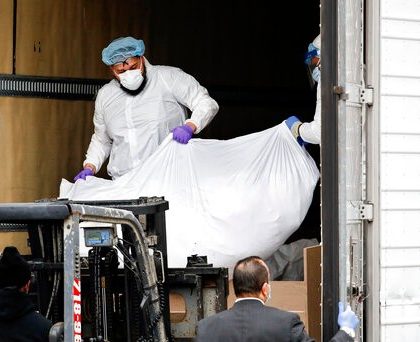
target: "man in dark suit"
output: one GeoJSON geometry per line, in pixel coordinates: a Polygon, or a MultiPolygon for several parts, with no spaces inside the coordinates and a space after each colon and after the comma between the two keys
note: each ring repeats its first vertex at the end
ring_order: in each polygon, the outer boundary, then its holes
{"type": "Polygon", "coordinates": [[[3,252],[0,259],[0,341],[29,342],[48,342],[49,338],[49,331],[51,326],[51,322],[38,313],[28,293],[30,285],[31,273],[29,264],[23,258],[15,247],[6,247],[3,252]]]}
{"type": "MultiPolygon", "coordinates": [[[[269,271],[267,266],[261,258],[254,256],[239,260],[234,269],[233,282],[236,299],[234,306],[230,309],[208,317],[199,322],[196,342],[242,342],[301,341],[310,342],[314,340],[308,336],[304,329],[304,325],[297,314],[292,313],[264,305],[270,297],[269,271]]],[[[359,323],[358,319],[349,306],[344,312],[341,304],[338,322],[341,330],[332,338],[331,342],[349,342],[354,341],[355,330],[359,323]]]]}

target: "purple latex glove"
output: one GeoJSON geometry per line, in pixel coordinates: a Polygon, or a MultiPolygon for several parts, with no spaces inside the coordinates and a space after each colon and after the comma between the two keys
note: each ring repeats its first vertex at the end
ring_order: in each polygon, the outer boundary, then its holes
{"type": "Polygon", "coordinates": [[[178,142],[183,144],[187,144],[190,139],[192,138],[193,134],[193,130],[189,125],[183,124],[185,125],[179,126],[177,127],[172,130],[173,135],[173,139],[178,142]]]}
{"type": "Polygon", "coordinates": [[[93,176],[94,174],[94,172],[89,168],[85,168],[77,174],[74,178],[74,182],[75,182],[80,179],[81,179],[85,180],[87,176],[93,176]]]}

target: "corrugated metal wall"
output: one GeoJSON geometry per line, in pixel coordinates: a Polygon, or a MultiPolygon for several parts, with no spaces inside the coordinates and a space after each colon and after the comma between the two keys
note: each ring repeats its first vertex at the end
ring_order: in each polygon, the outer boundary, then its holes
{"type": "Polygon", "coordinates": [[[380,192],[381,258],[380,268],[381,278],[380,302],[381,308],[381,341],[420,341],[420,335],[420,0],[381,0],[380,33],[381,56],[380,85],[380,192]]]}
{"type": "MultiPolygon", "coordinates": [[[[0,74],[31,76],[75,78],[109,78],[108,69],[100,62],[101,50],[110,40],[123,35],[135,35],[147,38],[150,14],[147,0],[128,0],[123,3],[111,0],[0,0],[0,74]]],[[[0,169],[0,202],[26,202],[44,198],[58,196],[60,178],[71,179],[80,168],[92,131],[93,101],[80,101],[25,97],[0,96],[0,147],[2,165],[0,169]]],[[[15,244],[23,254],[27,253],[26,232],[2,232],[0,239],[0,251],[5,245],[15,244]]]]}
{"type": "MultiPolygon", "coordinates": [[[[150,16],[146,0],[130,0],[124,2],[124,6],[112,0],[75,0],[70,2],[63,0],[0,0],[0,73],[31,76],[75,78],[109,78],[109,71],[100,61],[102,48],[111,40],[119,36],[132,34],[147,38],[150,16]]],[[[42,198],[58,196],[60,178],[71,179],[80,168],[92,131],[93,101],[82,101],[13,97],[1,96],[0,101],[0,144],[3,166],[0,170],[0,202],[31,201],[42,198]]]]}

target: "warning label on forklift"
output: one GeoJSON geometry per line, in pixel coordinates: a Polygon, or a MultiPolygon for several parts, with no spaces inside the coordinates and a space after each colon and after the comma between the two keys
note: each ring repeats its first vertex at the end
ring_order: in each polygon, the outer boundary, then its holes
{"type": "Polygon", "coordinates": [[[74,338],[74,342],[82,342],[81,333],[81,288],[80,279],[76,278],[74,278],[73,285],[73,317],[74,327],[73,332],[74,338]]]}

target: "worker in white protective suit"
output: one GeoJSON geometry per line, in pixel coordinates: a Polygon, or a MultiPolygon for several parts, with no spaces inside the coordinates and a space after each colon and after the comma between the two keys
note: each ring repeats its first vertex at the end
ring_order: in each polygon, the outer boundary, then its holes
{"type": "Polygon", "coordinates": [[[319,34],[309,46],[307,52],[305,55],[305,63],[307,66],[314,86],[317,86],[317,98],[315,114],[312,122],[301,122],[296,116],[292,116],[286,119],[286,123],[293,135],[301,145],[307,143],[316,144],[320,144],[321,136],[321,93],[320,95],[321,87],[320,81],[321,55],[320,51],[321,45],[321,38],[319,34]]]}
{"type": "Polygon", "coordinates": [[[173,132],[173,139],[180,143],[186,144],[192,137],[194,133],[198,133],[211,121],[218,111],[218,104],[209,95],[206,89],[200,85],[195,78],[175,67],[151,65],[144,56],[145,46],[143,41],[129,36],[112,41],[102,52],[102,61],[109,66],[114,78],[99,90],[96,99],[94,117],[94,132],[83,163],[83,170],[78,173],[73,180],[84,179],[97,173],[108,156],[109,160],[107,171],[114,180],[140,165],[150,156],[169,133],[173,132]],[[187,119],[188,108],[191,112],[191,117],[187,119]]]}

